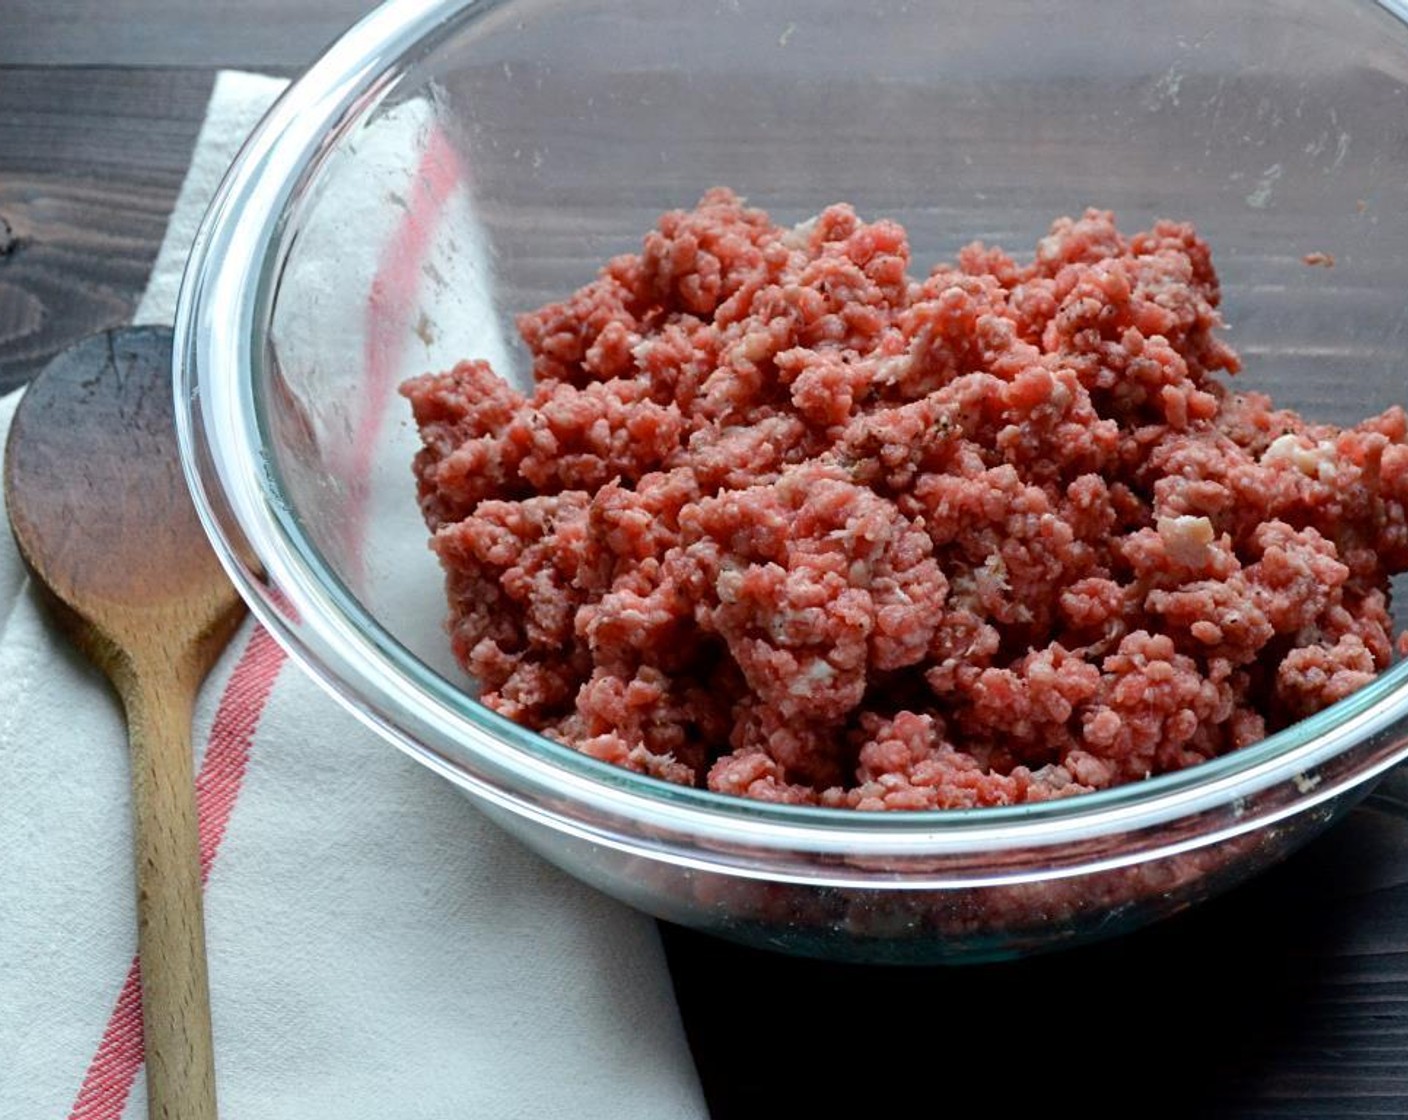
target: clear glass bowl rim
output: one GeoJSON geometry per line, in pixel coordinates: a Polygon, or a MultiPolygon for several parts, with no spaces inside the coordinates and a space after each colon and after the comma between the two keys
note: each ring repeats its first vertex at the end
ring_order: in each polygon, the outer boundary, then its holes
{"type": "MultiPolygon", "coordinates": [[[[1386,734],[1408,714],[1408,663],[1400,663],[1344,701],[1251,747],[1186,770],[1099,792],[1037,804],[968,810],[872,813],[762,803],[670,785],[591,759],[521,728],[478,704],[411,655],[367,613],[303,536],[264,444],[269,425],[257,395],[291,202],[316,172],[334,141],[396,89],[408,61],[423,57],[455,29],[497,7],[505,0],[388,0],[345,34],[282,95],[245,144],[204,217],[184,275],[176,319],[174,376],[183,467],[199,512],[227,570],[259,619],[316,681],[395,745],[475,795],[563,832],[684,863],[709,844],[780,858],[792,852],[820,857],[970,861],[979,853],[1040,853],[1077,840],[1107,848],[1101,866],[1120,866],[1170,853],[1156,842],[1126,847],[1127,837],[1204,817],[1209,826],[1176,850],[1198,847],[1316,807],[1372,779],[1408,755],[1408,743],[1386,734]],[[1346,752],[1386,739],[1326,780],[1308,779],[1346,752]]],[[[733,869],[754,877],[789,878],[780,867],[760,868],[749,855],[733,869]]],[[[1402,20],[1406,10],[1395,0],[1376,1],[1402,20]]],[[[1049,867],[1049,877],[1077,872],[1049,867]]]]}

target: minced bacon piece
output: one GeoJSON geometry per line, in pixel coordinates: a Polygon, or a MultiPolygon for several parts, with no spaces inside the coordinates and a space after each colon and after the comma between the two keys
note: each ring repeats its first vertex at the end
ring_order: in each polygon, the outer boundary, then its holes
{"type": "Polygon", "coordinates": [[[414,464],[421,507],[446,574],[452,647],[490,707],[589,755],[660,779],[763,800],[865,810],[966,808],[1060,798],[1178,769],[1244,746],[1355,691],[1393,657],[1388,580],[1408,567],[1408,414],[1395,407],[1350,429],[1310,423],[1259,394],[1232,394],[1216,379],[1241,365],[1220,336],[1219,287],[1208,247],[1189,225],[1167,222],[1126,237],[1103,210],[1056,221],[1028,265],[980,244],[915,280],[904,229],[836,205],[798,227],[784,229],[725,189],[713,189],[694,210],[666,213],[638,253],[615,257],[578,293],[518,319],[537,385],[525,396],[476,360],[404,384],[423,443],[414,464]]]}

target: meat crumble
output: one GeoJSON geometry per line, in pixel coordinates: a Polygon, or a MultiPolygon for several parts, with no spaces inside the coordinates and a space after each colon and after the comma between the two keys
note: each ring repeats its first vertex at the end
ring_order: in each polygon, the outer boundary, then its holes
{"type": "Polygon", "coordinates": [[[903,227],[834,205],[798,228],[783,228],[724,188],[713,190],[693,210],[665,213],[638,253],[615,257],[579,292],[519,318],[537,384],[524,396],[477,360],[404,384],[424,444],[414,462],[421,507],[446,576],[452,648],[490,708],[589,755],[673,782],[764,800],[869,810],[951,808],[1039,801],[1139,780],[1239,749],[1354,692],[1392,660],[1389,579],[1408,566],[1408,416],[1397,406],[1350,429],[1311,423],[1257,393],[1233,394],[1217,377],[1238,372],[1239,358],[1219,336],[1219,288],[1208,247],[1190,225],[1165,221],[1125,237],[1107,211],[1056,220],[1028,264],[978,243],[916,280],[903,227]]]}

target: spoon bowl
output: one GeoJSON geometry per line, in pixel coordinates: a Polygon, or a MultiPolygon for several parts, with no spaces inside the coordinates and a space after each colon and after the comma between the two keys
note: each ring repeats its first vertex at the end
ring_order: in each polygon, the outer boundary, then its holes
{"type": "Polygon", "coordinates": [[[151,1117],[213,1120],[216,1112],[190,727],[196,691],[245,612],[208,543],[183,482],[177,451],[170,384],[171,331],[147,327],[101,333],[62,353],[31,385],[16,412],[5,453],[5,500],[20,554],[47,598],[55,619],[114,685],[126,709],[130,735],[138,916],[149,1109],[151,1117]]]}

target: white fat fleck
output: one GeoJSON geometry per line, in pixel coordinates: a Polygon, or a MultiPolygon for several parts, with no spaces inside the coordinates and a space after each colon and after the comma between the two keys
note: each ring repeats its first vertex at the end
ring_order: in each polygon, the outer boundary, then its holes
{"type": "Polygon", "coordinates": [[[798,678],[789,687],[790,694],[797,696],[807,696],[812,690],[811,685],[828,681],[835,677],[836,673],[835,669],[823,659],[817,658],[807,665],[798,678]]]}
{"type": "Polygon", "coordinates": [[[742,360],[752,363],[756,363],[766,358],[772,351],[771,337],[766,330],[751,331],[732,348],[731,357],[736,361],[742,360]]]}
{"type": "Polygon", "coordinates": [[[913,364],[913,357],[908,354],[901,354],[882,359],[877,362],[872,380],[878,384],[886,385],[898,383],[900,379],[908,374],[913,364]]]}
{"type": "Polygon", "coordinates": [[[783,234],[781,241],[788,249],[804,249],[808,246],[810,238],[820,215],[815,215],[799,223],[783,234]]]}
{"type": "Polygon", "coordinates": [[[986,559],[983,566],[983,571],[994,580],[997,587],[1002,590],[1009,590],[1007,567],[1001,555],[997,553],[992,553],[986,559]]]}
{"type": "Polygon", "coordinates": [[[736,602],[743,580],[742,574],[736,571],[725,571],[720,573],[716,583],[716,591],[722,603],[729,604],[736,602]]]}
{"type": "Polygon", "coordinates": [[[1319,775],[1313,775],[1307,776],[1304,772],[1293,775],[1293,781],[1298,791],[1302,794],[1309,794],[1320,784],[1322,779],[1319,775]]]}
{"type": "Polygon", "coordinates": [[[1279,437],[1270,444],[1263,453],[1260,461],[1264,464],[1269,464],[1280,461],[1290,461],[1295,451],[1300,450],[1300,443],[1298,437],[1290,433],[1286,433],[1279,437]]]}
{"type": "Polygon", "coordinates": [[[1173,517],[1161,517],[1157,519],[1156,527],[1169,556],[1175,563],[1192,568],[1200,568],[1207,562],[1209,546],[1215,538],[1215,531],[1210,519],[1202,516],[1181,515],[1173,517]]]}
{"type": "Polygon", "coordinates": [[[1303,474],[1323,482],[1331,481],[1338,471],[1335,462],[1336,448],[1332,441],[1322,440],[1310,447],[1305,446],[1298,436],[1288,433],[1279,437],[1268,446],[1261,458],[1263,466],[1283,463],[1293,466],[1303,474]]]}

